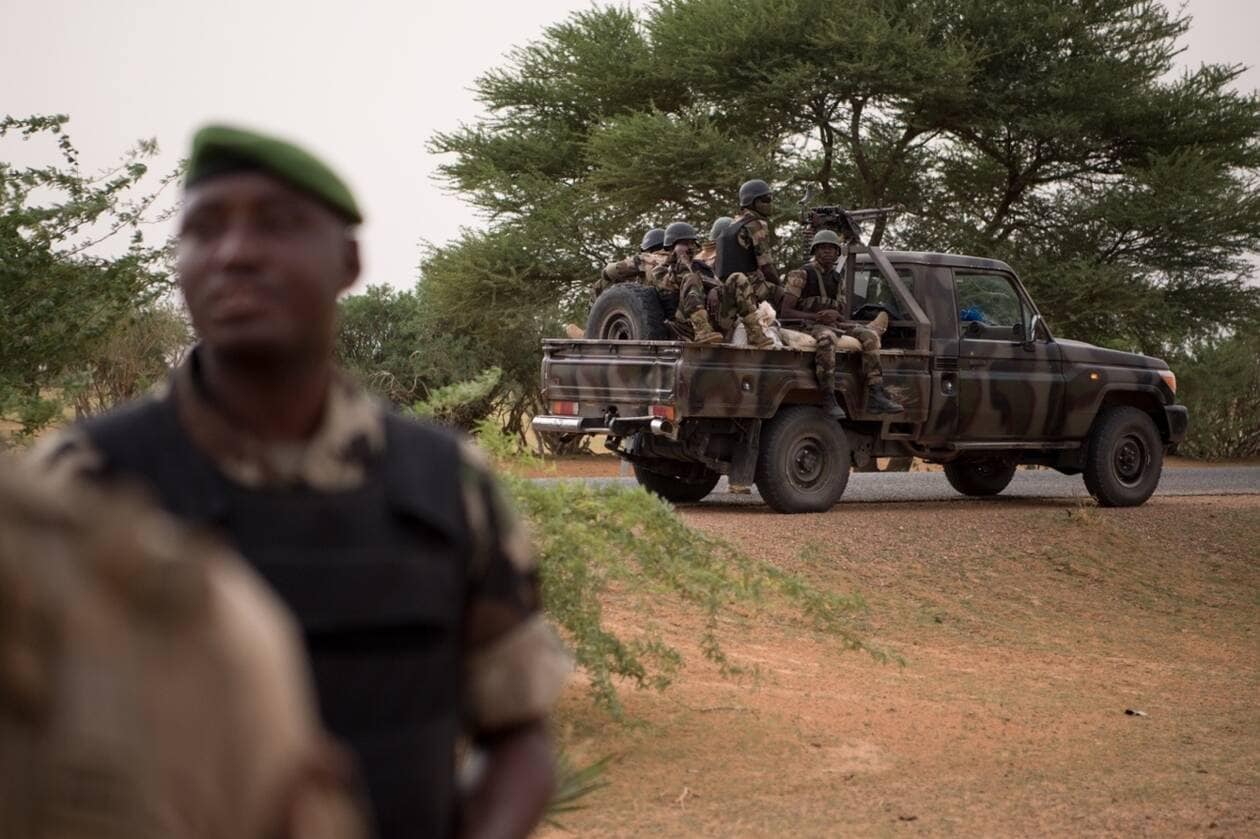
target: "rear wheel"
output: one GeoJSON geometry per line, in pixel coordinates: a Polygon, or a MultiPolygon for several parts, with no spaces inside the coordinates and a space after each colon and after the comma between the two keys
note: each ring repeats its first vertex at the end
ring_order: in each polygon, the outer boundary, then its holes
{"type": "Polygon", "coordinates": [[[978,497],[992,496],[1000,493],[1008,486],[1016,470],[1015,464],[1010,464],[995,460],[982,460],[947,463],[943,466],[946,477],[953,488],[964,495],[978,497]]]}
{"type": "Polygon", "coordinates": [[[663,302],[655,289],[633,283],[623,283],[612,287],[600,295],[592,307],[585,330],[585,337],[589,339],[610,340],[669,340],[670,336],[665,323],[666,316],[663,302]]]}
{"type": "Polygon", "coordinates": [[[1145,502],[1153,493],[1159,481],[1162,470],[1163,448],[1159,434],[1150,416],[1134,407],[1117,407],[1104,410],[1096,420],[1089,440],[1084,473],[1085,486],[1102,507],[1136,506],[1145,502]]]}
{"type": "Polygon", "coordinates": [[[649,467],[636,463],[633,468],[636,479],[640,485],[649,491],[673,503],[691,503],[698,502],[711,493],[720,478],[719,474],[703,467],[687,469],[685,464],[679,464],[677,469],[666,465],[649,467]]]}
{"type": "Polygon", "coordinates": [[[850,449],[847,436],[838,423],[813,406],[793,406],[781,410],[762,433],[756,471],[756,485],[765,502],[777,512],[790,513],[827,511],[839,500],[847,484],[850,468],[850,449]]]}

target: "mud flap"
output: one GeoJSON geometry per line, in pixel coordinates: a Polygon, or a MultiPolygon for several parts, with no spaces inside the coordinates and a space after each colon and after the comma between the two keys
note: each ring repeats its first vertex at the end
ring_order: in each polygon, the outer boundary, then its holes
{"type": "Polygon", "coordinates": [[[756,467],[758,456],[761,419],[753,419],[750,423],[743,441],[743,446],[736,451],[732,459],[728,478],[730,484],[748,486],[754,483],[756,467]]]}

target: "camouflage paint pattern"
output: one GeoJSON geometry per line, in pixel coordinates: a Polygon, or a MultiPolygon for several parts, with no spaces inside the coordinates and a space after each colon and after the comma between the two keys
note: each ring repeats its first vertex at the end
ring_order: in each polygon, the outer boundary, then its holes
{"type": "MultiPolygon", "coordinates": [[[[852,421],[880,421],[872,455],[910,452],[931,460],[945,461],[970,453],[1073,468],[1098,412],[1111,405],[1134,405],[1151,415],[1166,444],[1183,440],[1187,418],[1160,373],[1168,368],[1162,360],[1053,338],[1044,322],[1035,339],[969,334],[955,296],[955,272],[988,272],[1006,277],[1019,293],[1027,325],[1039,314],[1011,268],[1000,261],[975,257],[859,248],[849,254],[851,264],[878,267],[897,297],[902,318],[891,320],[879,356],[889,392],[907,411],[892,418],[863,414],[864,383],[859,352],[839,352],[834,376],[841,401],[852,421]],[[897,274],[900,269],[913,278],[913,294],[897,274]]],[[[646,416],[651,405],[674,405],[677,419],[770,419],[784,404],[817,402],[816,359],[804,352],[657,342],[547,341],[543,369],[544,399],[578,402],[581,415],[595,422],[612,406],[621,417],[646,416]]],[[[853,295],[850,276],[845,295],[858,307],[864,301],[853,295]]]]}
{"type": "MultiPolygon", "coordinates": [[[[578,401],[581,417],[600,418],[609,407],[616,407],[619,417],[647,416],[651,405],[673,405],[677,418],[771,418],[783,404],[815,404],[818,397],[814,353],[791,350],[764,350],[730,345],[700,346],[676,342],[547,340],[545,344],[544,376],[546,400],[578,401]]],[[[926,417],[930,362],[926,353],[886,349],[881,355],[887,381],[907,409],[898,422],[920,422],[926,417]]],[[[859,352],[841,350],[837,354],[835,387],[852,418],[862,419],[865,387],[859,352]]]]}

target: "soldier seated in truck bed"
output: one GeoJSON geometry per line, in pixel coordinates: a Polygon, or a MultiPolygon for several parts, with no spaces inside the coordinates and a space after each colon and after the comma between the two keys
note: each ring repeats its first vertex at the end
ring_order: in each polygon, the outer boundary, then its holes
{"type": "MultiPolygon", "coordinates": [[[[835,397],[835,340],[838,335],[851,336],[860,342],[862,349],[862,374],[867,390],[867,411],[872,414],[898,414],[905,409],[891,398],[884,387],[880,355],[881,344],[879,332],[870,326],[846,320],[843,313],[847,313],[843,276],[836,268],[842,242],[835,232],[824,229],[814,235],[810,246],[811,259],[800,268],[788,272],[778,312],[781,318],[805,321],[817,343],[815,354],[815,367],[820,389],[820,399],[830,416],[839,418],[845,416],[835,397]]],[[[880,318],[887,322],[887,313],[881,313],[880,318]]]]}

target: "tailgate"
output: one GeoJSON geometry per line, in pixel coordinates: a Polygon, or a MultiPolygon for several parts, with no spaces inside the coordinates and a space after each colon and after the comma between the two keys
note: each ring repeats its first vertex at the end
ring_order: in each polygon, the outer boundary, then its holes
{"type": "Polygon", "coordinates": [[[545,340],[542,375],[544,400],[550,405],[557,402],[576,403],[578,416],[601,417],[607,408],[615,406],[622,416],[647,415],[651,405],[672,404],[675,398],[683,345],[676,342],[638,341],[559,340],[545,340]]]}

